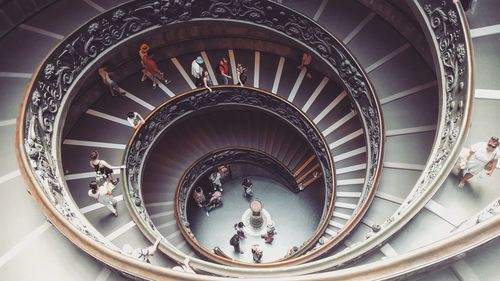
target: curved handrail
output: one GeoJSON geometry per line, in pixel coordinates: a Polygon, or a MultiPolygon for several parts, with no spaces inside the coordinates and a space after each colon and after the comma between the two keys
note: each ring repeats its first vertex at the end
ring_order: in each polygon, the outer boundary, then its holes
{"type": "MultiPolygon", "coordinates": [[[[193,248],[212,261],[221,256],[215,254],[199,244],[191,230],[189,222],[186,215],[188,200],[190,200],[189,194],[194,187],[195,183],[199,181],[201,177],[221,165],[240,163],[251,163],[268,171],[272,171],[286,182],[289,187],[297,184],[292,171],[277,159],[265,152],[251,148],[237,147],[228,147],[210,152],[201,157],[190,166],[183,174],[176,189],[174,204],[175,215],[177,224],[183,236],[193,248]]],[[[241,263],[229,257],[222,256],[222,258],[227,260],[226,264],[241,263]]],[[[286,258],[291,258],[291,255],[286,258]]],[[[293,192],[295,190],[289,189],[293,192]]]]}
{"type": "Polygon", "coordinates": [[[433,52],[440,93],[440,116],[434,144],[429,158],[422,173],[413,189],[395,213],[381,225],[377,232],[371,231],[367,234],[367,240],[354,245],[339,253],[327,258],[336,259],[338,265],[344,264],[349,261],[354,261],[353,257],[361,258],[374,249],[383,245],[392,235],[396,233],[419,212],[432,197],[446,179],[453,167],[465,141],[470,127],[473,95],[473,82],[472,78],[473,62],[472,44],[465,15],[459,3],[455,4],[450,1],[414,0],[408,1],[420,21],[433,52]]]}
{"type": "MultiPolygon", "coordinates": [[[[370,164],[361,202],[369,202],[373,197],[381,166],[383,131],[379,106],[368,79],[355,59],[339,41],[316,23],[281,5],[270,1],[227,1],[217,0],[209,1],[194,0],[168,1],[132,1],[110,10],[92,19],[60,43],[37,70],[26,93],[19,112],[17,135],[17,153],[20,167],[37,202],[55,226],[74,243],[100,260],[125,272],[129,272],[127,264],[137,264],[104,245],[104,239],[80,213],[78,208],[69,195],[59,167],[60,159],[56,162],[61,123],[60,119],[70,92],[81,77],[108,51],[128,38],[150,30],[178,22],[194,19],[214,20],[223,19],[253,24],[285,35],[299,43],[332,67],[346,87],[364,122],[368,149],[368,159],[370,164]]],[[[137,267],[137,276],[152,277],[143,269],[152,267],[142,265],[137,267]]],[[[167,270],[166,276],[176,276],[167,270]]],[[[363,210],[356,214],[359,218],[362,214],[363,210]]],[[[225,274],[222,269],[218,273],[225,274]]]]}
{"type": "MultiPolygon", "coordinates": [[[[323,233],[333,212],[333,204],[335,197],[335,183],[333,179],[334,171],[333,161],[327,145],[322,135],[309,118],[291,103],[278,96],[259,89],[232,85],[234,86],[212,86],[212,93],[203,88],[195,89],[175,96],[154,109],[145,119],[146,122],[137,129],[128,144],[125,152],[126,162],[126,180],[124,184],[124,199],[134,220],[146,236],[153,236],[155,241],[159,234],[149,216],[142,195],[141,182],[144,163],[149,151],[163,132],[180,120],[185,118],[193,113],[217,107],[240,106],[255,108],[272,114],[294,127],[310,145],[324,173],[323,177],[325,189],[325,204],[320,224],[312,236],[295,255],[301,254],[317,241],[323,233]]],[[[249,267],[249,264],[223,258],[219,256],[210,256],[216,261],[223,264],[249,267]]],[[[281,261],[250,266],[268,267],[273,266],[286,261],[281,261]]],[[[159,244],[166,248],[171,246],[165,240],[159,244]]],[[[200,252],[205,252],[201,247],[195,247],[200,252]]],[[[292,258],[285,262],[293,262],[292,258]]],[[[170,255],[172,251],[166,251],[170,255]]]]}

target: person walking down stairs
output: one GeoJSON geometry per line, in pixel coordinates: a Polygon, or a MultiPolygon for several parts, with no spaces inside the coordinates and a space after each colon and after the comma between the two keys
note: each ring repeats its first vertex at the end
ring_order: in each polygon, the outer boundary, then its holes
{"type": "Polygon", "coordinates": [[[88,196],[93,198],[110,210],[116,218],[118,215],[116,208],[117,204],[117,200],[113,198],[112,192],[114,187],[110,182],[105,182],[101,185],[98,185],[96,181],[94,180],[89,183],[90,190],[88,192],[88,196]]]}

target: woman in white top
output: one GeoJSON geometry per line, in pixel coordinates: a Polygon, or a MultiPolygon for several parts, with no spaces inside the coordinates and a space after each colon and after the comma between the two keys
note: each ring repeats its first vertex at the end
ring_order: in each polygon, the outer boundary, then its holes
{"type": "Polygon", "coordinates": [[[500,155],[499,154],[497,148],[499,144],[499,139],[496,137],[491,137],[487,143],[483,142],[477,143],[472,145],[468,153],[461,164],[460,168],[462,172],[463,177],[459,183],[459,187],[462,188],[468,180],[470,180],[474,176],[478,175],[481,173],[485,172],[486,175],[491,176],[496,167],[500,155]]]}
{"type": "Polygon", "coordinates": [[[100,203],[106,206],[114,215],[116,218],[118,215],[117,210],[115,209],[117,204],[117,200],[113,198],[112,191],[114,186],[110,183],[108,182],[104,182],[103,185],[98,186],[97,182],[95,181],[91,181],[89,185],[90,189],[88,192],[88,196],[93,198],[95,199],[100,203]]]}
{"type": "Polygon", "coordinates": [[[127,115],[127,121],[135,128],[133,129],[137,129],[140,125],[145,123],[145,121],[139,113],[135,112],[128,112],[127,115]]]}

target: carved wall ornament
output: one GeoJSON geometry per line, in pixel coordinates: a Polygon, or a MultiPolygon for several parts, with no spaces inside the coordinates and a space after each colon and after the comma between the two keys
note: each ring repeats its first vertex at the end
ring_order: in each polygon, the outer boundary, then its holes
{"type": "MultiPolygon", "coordinates": [[[[142,0],[129,2],[99,15],[67,37],[54,50],[42,65],[35,77],[29,93],[22,126],[23,149],[29,163],[28,172],[35,177],[39,185],[57,210],[69,220],[77,230],[97,241],[103,243],[93,228],[86,229],[87,222],[83,216],[78,216],[79,210],[64,187],[62,173],[55,156],[51,154],[59,140],[61,132],[55,131],[54,124],[61,111],[61,104],[68,91],[87,66],[97,63],[100,55],[105,51],[111,49],[121,42],[149,28],[195,19],[215,19],[236,20],[259,25],[269,28],[299,42],[330,64],[341,80],[355,105],[364,124],[369,165],[361,200],[365,202],[381,166],[381,142],[383,134],[379,107],[369,82],[354,58],[339,41],[313,21],[279,4],[265,0],[142,0]]],[[[138,161],[146,149],[142,143],[151,144],[155,133],[160,129],[151,123],[143,126],[151,135],[142,137],[141,143],[135,142],[129,149],[133,150],[135,155],[127,158],[130,181],[135,187],[139,182],[138,161]]],[[[162,108],[160,122],[169,122],[190,110],[194,110],[218,101],[212,99],[217,95],[207,96],[200,95],[191,100],[187,99],[178,104],[178,108],[169,108],[170,114],[162,108]]],[[[328,153],[328,147],[322,145],[321,137],[285,109],[271,108],[287,117],[308,138],[318,154],[328,153]]],[[[241,96],[229,102],[238,102],[238,98],[249,104],[254,102],[256,106],[264,106],[268,101],[241,96]]],[[[140,190],[131,189],[130,196],[136,206],[142,206],[140,190]]],[[[327,197],[331,195],[333,176],[327,173],[324,177],[329,186],[327,197]]],[[[329,171],[327,160],[320,158],[320,162],[324,171],[329,171]]],[[[450,80],[450,87],[459,88],[464,85],[450,80]]],[[[147,219],[147,212],[139,210],[140,217],[147,219]]],[[[455,115],[450,115],[449,120],[457,119],[455,115]]],[[[456,61],[460,62],[460,56],[456,61]]]]}
{"type": "MultiPolygon", "coordinates": [[[[226,88],[218,87],[209,92],[204,89],[198,89],[182,96],[173,98],[155,111],[140,128],[132,140],[126,153],[126,174],[128,183],[126,191],[135,204],[135,208],[144,220],[151,226],[151,231],[155,230],[152,222],[149,218],[142,198],[141,177],[144,161],[147,156],[148,149],[153,146],[158,137],[178,120],[200,110],[212,108],[216,106],[247,106],[265,110],[283,120],[300,132],[314,151],[323,171],[326,190],[325,194],[326,198],[330,198],[334,191],[332,171],[333,167],[327,151],[327,144],[323,142],[321,134],[315,129],[313,124],[291,106],[280,100],[276,96],[248,88],[230,87],[226,88]]],[[[196,168],[200,171],[187,174],[185,182],[192,184],[202,171],[214,168],[208,163],[228,160],[230,156],[236,159],[245,154],[233,150],[229,150],[212,155],[196,168]]],[[[262,164],[277,164],[267,159],[261,158],[262,164]]],[[[190,188],[186,188],[183,197],[187,195],[190,188]]],[[[251,159],[252,154],[248,154],[246,158],[251,159]]],[[[331,202],[327,200],[326,210],[331,202]]],[[[285,174],[282,170],[279,174],[285,174]]]]}
{"type": "MultiPolygon", "coordinates": [[[[439,63],[443,69],[441,80],[443,85],[441,99],[446,108],[441,113],[441,121],[444,125],[443,130],[436,132],[437,136],[434,146],[434,151],[416,186],[391,218],[384,222],[380,227],[384,228],[400,217],[420,199],[433,186],[433,182],[446,170],[446,163],[450,163],[450,154],[457,146],[460,137],[463,133],[462,128],[465,122],[464,115],[466,109],[464,104],[468,97],[467,88],[468,78],[465,74],[471,72],[466,56],[467,55],[465,30],[458,18],[459,11],[456,5],[449,1],[418,0],[418,5],[422,6],[427,18],[435,46],[437,46],[439,63]]],[[[368,235],[372,236],[373,232],[368,235]]]]}

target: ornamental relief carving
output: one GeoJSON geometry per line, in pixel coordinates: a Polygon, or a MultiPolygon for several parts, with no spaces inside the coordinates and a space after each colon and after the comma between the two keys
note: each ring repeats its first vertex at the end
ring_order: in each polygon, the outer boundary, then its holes
{"type": "MultiPolygon", "coordinates": [[[[166,25],[181,21],[206,18],[239,20],[268,27],[289,36],[315,51],[330,64],[337,73],[360,111],[368,138],[369,172],[362,197],[365,200],[381,161],[380,148],[381,134],[382,136],[380,114],[368,82],[354,58],[334,37],[312,21],[278,4],[268,1],[232,0],[167,0],[145,1],[132,1],[102,14],[67,37],[53,52],[43,64],[33,84],[25,113],[24,134],[24,151],[30,160],[31,170],[47,196],[57,206],[61,207],[60,212],[65,215],[78,212],[78,208],[71,203],[69,196],[64,189],[54,156],[50,153],[55,145],[60,132],[54,132],[54,123],[61,108],[61,103],[68,90],[86,67],[95,62],[103,52],[113,47],[118,43],[148,28],[166,25]],[[57,196],[61,197],[58,205],[55,200],[57,196]]],[[[150,123],[145,128],[150,133],[144,136],[130,148],[134,155],[129,155],[127,161],[131,164],[129,172],[132,185],[139,184],[139,164],[147,146],[154,141],[154,136],[162,129],[150,123]]],[[[171,112],[162,109],[158,122],[167,123],[188,112],[183,106],[190,106],[192,110],[204,105],[210,105],[212,97],[199,96],[192,100],[185,100],[178,104],[179,110],[170,108],[171,112]]],[[[275,107],[273,110],[280,110],[310,141],[319,154],[326,154],[328,149],[322,145],[321,139],[299,119],[285,109],[275,107]]],[[[140,190],[132,188],[130,192],[136,206],[142,206],[140,190]]],[[[246,102],[261,106],[269,101],[239,97],[246,102]]],[[[76,216],[70,216],[69,220],[84,233],[90,235],[87,230],[80,228],[83,223],[76,221],[76,216]]],[[[331,185],[333,178],[332,174],[326,174],[325,178],[331,185]]],[[[324,159],[319,161],[326,172],[327,163],[324,159]]],[[[147,213],[140,210],[141,217],[147,217],[147,213]]],[[[328,189],[329,197],[333,189],[328,189]]]]}
{"type": "MultiPolygon", "coordinates": [[[[420,0],[419,5],[423,7],[433,34],[434,43],[438,48],[439,52],[438,57],[444,71],[441,78],[443,82],[443,92],[442,99],[445,106],[444,118],[440,121],[444,123],[444,129],[438,137],[435,144],[437,153],[429,161],[429,168],[423,171],[420,181],[394,215],[381,225],[382,229],[398,218],[430,188],[432,182],[441,174],[445,164],[449,159],[450,154],[457,142],[461,132],[461,128],[464,122],[464,104],[467,97],[466,88],[467,78],[464,74],[470,71],[466,56],[466,40],[464,28],[459,21],[457,6],[450,1],[440,1],[420,0]]],[[[373,236],[374,232],[368,232],[367,237],[373,236]]]]}
{"type": "MultiPolygon", "coordinates": [[[[332,167],[327,150],[327,145],[323,141],[321,134],[294,108],[270,94],[266,94],[247,88],[216,88],[211,92],[201,89],[177,98],[166,104],[152,115],[148,119],[145,125],[141,127],[132,142],[127,153],[127,159],[126,163],[128,180],[129,181],[128,192],[142,218],[155,230],[153,224],[149,218],[142,198],[140,181],[143,164],[148,150],[167,127],[171,126],[179,119],[199,110],[216,106],[244,105],[266,110],[290,124],[304,136],[313,149],[324,173],[327,199],[333,192],[333,177],[331,173],[332,167]]],[[[198,174],[192,173],[193,177],[198,174]]]]}

